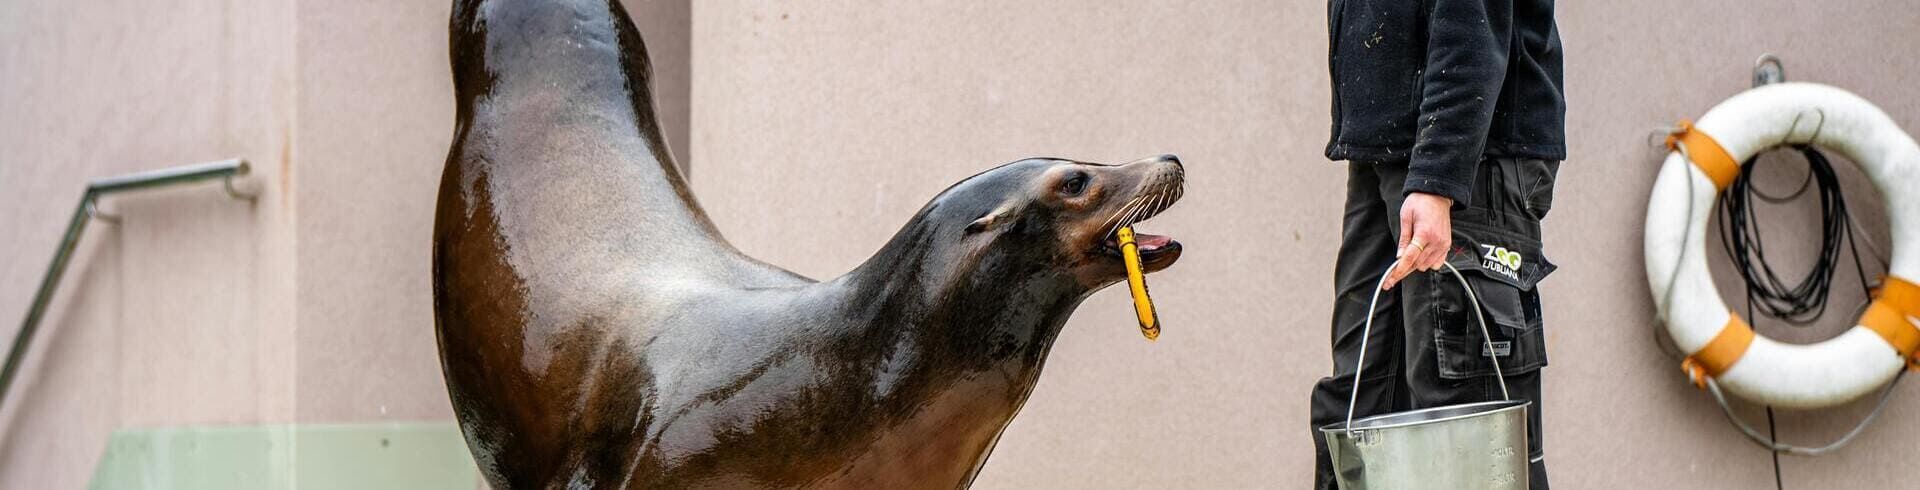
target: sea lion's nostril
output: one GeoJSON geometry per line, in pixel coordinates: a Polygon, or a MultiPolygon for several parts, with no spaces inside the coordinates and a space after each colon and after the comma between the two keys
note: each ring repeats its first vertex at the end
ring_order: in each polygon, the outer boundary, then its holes
{"type": "Polygon", "coordinates": [[[1184,174],[1184,165],[1176,155],[1170,154],[1164,154],[1154,159],[1156,163],[1171,164],[1171,168],[1165,168],[1164,171],[1179,174],[1184,174]]]}

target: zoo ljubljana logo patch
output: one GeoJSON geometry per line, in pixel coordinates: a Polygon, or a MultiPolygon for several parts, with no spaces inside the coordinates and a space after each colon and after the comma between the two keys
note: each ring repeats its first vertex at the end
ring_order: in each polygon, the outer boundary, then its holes
{"type": "Polygon", "coordinates": [[[1517,272],[1524,263],[1524,259],[1520,253],[1506,248],[1492,245],[1480,244],[1485,251],[1482,257],[1483,263],[1483,268],[1506,276],[1517,281],[1519,280],[1517,272]]]}

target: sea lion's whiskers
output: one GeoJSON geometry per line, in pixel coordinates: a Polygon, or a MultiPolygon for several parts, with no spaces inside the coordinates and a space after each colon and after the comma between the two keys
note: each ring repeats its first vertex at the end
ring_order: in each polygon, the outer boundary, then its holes
{"type": "Polygon", "coordinates": [[[1112,235],[1117,233],[1119,229],[1129,226],[1132,216],[1141,208],[1136,205],[1130,205],[1127,210],[1126,214],[1113,224],[1109,231],[1105,234],[1112,235]]]}
{"type": "Polygon", "coordinates": [[[1124,228],[1130,226],[1145,208],[1144,204],[1145,202],[1143,194],[1142,198],[1136,200],[1140,205],[1131,206],[1130,210],[1127,214],[1125,218],[1116,223],[1114,228],[1109,234],[1117,233],[1120,228],[1124,228]]]}
{"type": "MultiPolygon", "coordinates": [[[[1107,219],[1103,221],[1102,226],[1104,227],[1110,224],[1117,224],[1120,217],[1127,212],[1140,201],[1140,196],[1136,196],[1125,204],[1111,216],[1107,219]]],[[[1112,226],[1106,234],[1113,234],[1120,226],[1112,226]]]]}
{"type": "Polygon", "coordinates": [[[1173,203],[1176,202],[1184,196],[1184,182],[1176,180],[1170,187],[1169,193],[1172,194],[1166,206],[1170,208],[1173,203]]]}
{"type": "Polygon", "coordinates": [[[1148,193],[1143,205],[1142,210],[1136,218],[1135,222],[1143,221],[1152,217],[1155,212],[1154,209],[1158,206],[1159,200],[1161,196],[1157,193],[1148,193]]]}
{"type": "Polygon", "coordinates": [[[1168,203],[1163,181],[1156,181],[1153,189],[1142,212],[1136,221],[1143,221],[1151,218],[1163,211],[1168,203]]]}
{"type": "Polygon", "coordinates": [[[1165,211],[1170,204],[1173,204],[1167,195],[1167,181],[1160,179],[1160,181],[1154,181],[1154,195],[1150,209],[1155,209],[1145,215],[1160,215],[1160,211],[1165,211]]]}
{"type": "Polygon", "coordinates": [[[1154,215],[1154,194],[1151,192],[1143,192],[1140,195],[1140,209],[1136,209],[1127,219],[1127,227],[1133,227],[1133,223],[1139,223],[1151,215],[1154,215]]]}
{"type": "Polygon", "coordinates": [[[1102,222],[1102,226],[1110,226],[1107,234],[1112,235],[1122,228],[1127,227],[1138,221],[1150,218],[1164,211],[1184,195],[1184,179],[1177,178],[1179,174],[1154,176],[1152,181],[1147,183],[1137,195],[1131,199],[1114,214],[1102,222]]]}
{"type": "Polygon", "coordinates": [[[1122,218],[1116,222],[1108,234],[1112,234],[1117,233],[1119,229],[1127,227],[1138,221],[1140,217],[1146,208],[1151,194],[1143,192],[1135,196],[1122,218]]]}

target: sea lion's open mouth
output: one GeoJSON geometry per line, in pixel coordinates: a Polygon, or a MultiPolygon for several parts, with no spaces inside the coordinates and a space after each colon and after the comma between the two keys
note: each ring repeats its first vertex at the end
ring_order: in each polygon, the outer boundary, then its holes
{"type": "MultiPolygon", "coordinates": [[[[1169,266],[1177,260],[1182,250],[1182,245],[1171,237],[1135,232],[1135,239],[1143,266],[1147,271],[1159,271],[1169,266]]],[[[1122,252],[1118,243],[1117,235],[1110,235],[1102,241],[1101,252],[1115,261],[1122,261],[1122,252]]]]}
{"type": "MultiPolygon", "coordinates": [[[[1101,242],[1100,252],[1116,262],[1124,260],[1117,233],[1120,228],[1129,227],[1153,217],[1168,208],[1183,195],[1182,187],[1176,183],[1146,192],[1133,200],[1118,214],[1119,218],[1101,242]]],[[[1134,236],[1143,269],[1150,272],[1162,270],[1171,265],[1179,258],[1183,246],[1169,236],[1140,233],[1136,228],[1134,236]]]]}

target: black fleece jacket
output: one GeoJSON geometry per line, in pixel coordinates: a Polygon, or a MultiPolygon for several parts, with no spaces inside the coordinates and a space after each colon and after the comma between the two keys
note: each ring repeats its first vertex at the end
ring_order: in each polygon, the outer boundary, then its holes
{"type": "Polygon", "coordinates": [[[1328,159],[1368,163],[1406,164],[1410,167],[1404,192],[1437,193],[1465,206],[1477,162],[1488,156],[1561,160],[1565,159],[1564,100],[1562,84],[1562,50],[1554,16],[1553,0],[1329,0],[1330,68],[1333,80],[1332,133],[1325,152],[1328,159]]]}

